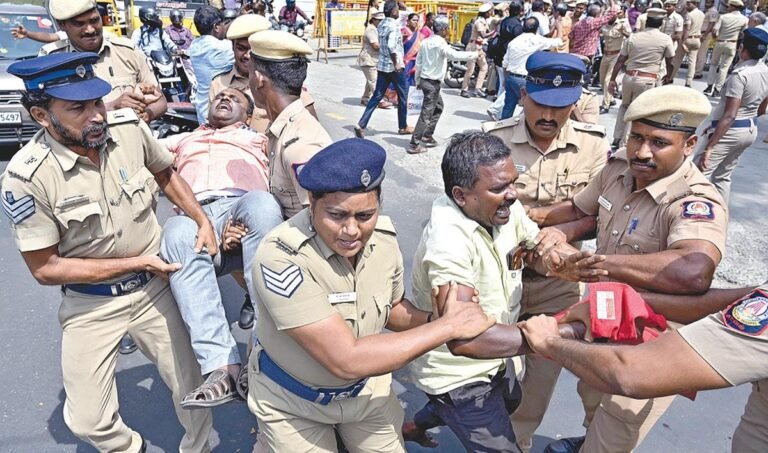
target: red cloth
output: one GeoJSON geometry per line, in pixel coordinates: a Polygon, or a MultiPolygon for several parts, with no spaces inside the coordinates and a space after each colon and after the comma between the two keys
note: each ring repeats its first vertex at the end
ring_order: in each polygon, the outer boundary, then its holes
{"type": "Polygon", "coordinates": [[[592,58],[597,52],[597,48],[599,41],[599,35],[601,27],[611,21],[617,15],[617,11],[612,11],[602,16],[596,17],[587,17],[581,20],[574,25],[569,35],[570,39],[570,53],[586,56],[592,58]]]}
{"type": "Polygon", "coordinates": [[[637,344],[657,338],[659,333],[667,328],[666,318],[656,313],[631,286],[621,283],[609,282],[607,283],[593,283],[589,285],[589,298],[592,336],[596,339],[604,338],[614,343],[637,344]],[[641,335],[638,330],[639,325],[644,327],[641,335]],[[648,328],[657,328],[657,332],[648,328]]]}

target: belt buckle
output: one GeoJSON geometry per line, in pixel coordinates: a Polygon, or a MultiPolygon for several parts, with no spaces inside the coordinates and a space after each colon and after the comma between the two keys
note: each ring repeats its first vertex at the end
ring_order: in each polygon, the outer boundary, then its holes
{"type": "Polygon", "coordinates": [[[351,398],[354,391],[355,390],[348,390],[341,392],[337,393],[332,397],[332,401],[336,401],[343,400],[351,398]]]}
{"type": "Polygon", "coordinates": [[[123,294],[131,293],[141,287],[141,275],[136,275],[136,276],[127,281],[118,283],[123,294]]]}

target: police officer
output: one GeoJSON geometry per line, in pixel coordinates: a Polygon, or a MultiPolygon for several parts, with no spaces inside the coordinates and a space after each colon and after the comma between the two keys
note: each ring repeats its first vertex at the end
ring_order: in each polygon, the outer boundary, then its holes
{"type": "MultiPolygon", "coordinates": [[[[710,102],[702,94],[690,88],[669,85],[641,93],[627,110],[626,118],[631,124],[627,147],[614,154],[600,173],[570,201],[548,207],[532,208],[528,214],[538,223],[548,225],[577,221],[597,226],[597,253],[605,255],[606,260],[594,265],[595,269],[608,270],[607,278],[647,290],[672,294],[699,294],[708,289],[725,248],[727,208],[722,198],[688,158],[692,153],[697,141],[695,130],[711,110],[710,102]]],[[[672,402],[672,397],[639,400],[599,393],[580,382],[579,393],[593,405],[587,408],[587,438],[565,439],[550,448],[552,452],[568,451],[599,452],[633,451],[672,402]]],[[[672,321],[685,322],[686,309],[662,312],[672,321]]]]}
{"type": "Polygon", "coordinates": [[[318,151],[331,143],[331,138],[314,116],[306,109],[300,98],[303,83],[306,77],[307,56],[313,52],[305,41],[288,32],[268,30],[252,34],[249,38],[251,69],[249,84],[256,106],[265,109],[271,122],[267,132],[269,139],[270,190],[278,200],[287,219],[291,217],[309,204],[308,192],[297,184],[297,176],[303,165],[318,151]]]}
{"type": "MultiPolygon", "coordinates": [[[[217,94],[227,88],[233,88],[244,92],[253,99],[248,83],[250,68],[250,47],[248,39],[254,33],[272,29],[272,23],[263,16],[252,14],[246,14],[238,17],[230,24],[226,36],[232,43],[235,63],[231,70],[214,77],[209,90],[209,99],[212,103],[217,94]]],[[[262,133],[266,133],[270,120],[265,109],[261,108],[255,108],[249,124],[254,129],[262,133]]],[[[314,99],[302,88],[301,96],[302,102],[312,115],[316,117],[316,113],[314,109],[314,99]]]]}
{"type": "Polygon", "coordinates": [[[744,6],[743,0],[729,0],[727,4],[727,13],[720,16],[719,27],[713,30],[713,36],[716,41],[713,51],[707,81],[707,86],[704,91],[704,93],[713,97],[718,97],[721,89],[726,79],[728,70],[736,55],[737,49],[737,42],[740,36],[741,32],[747,28],[748,20],[742,13],[744,6]]]}
{"type": "Polygon", "coordinates": [[[758,27],[745,29],[739,55],[740,61],[725,81],[722,96],[712,115],[712,123],[708,131],[705,147],[698,157],[698,166],[716,187],[727,203],[729,199],[731,176],[737,165],[740,155],[755,142],[757,134],[756,117],[765,113],[765,108],[762,104],[768,96],[768,68],[763,59],[768,48],[768,32],[758,27]]]}
{"type": "Polygon", "coordinates": [[[712,37],[715,27],[718,26],[720,14],[715,4],[715,0],[706,0],[705,5],[706,11],[704,21],[702,27],[702,34],[701,45],[697,56],[694,79],[699,79],[703,78],[703,71],[707,58],[707,53],[711,43],[713,41],[712,37]]]}
{"type": "MultiPolygon", "coordinates": [[[[633,34],[624,41],[619,56],[609,80],[608,89],[611,93],[616,93],[616,79],[620,71],[625,71],[622,84],[622,101],[618,113],[614,130],[612,146],[617,147],[624,142],[625,134],[625,121],[624,116],[628,108],[635,98],[656,85],[663,63],[666,69],[666,74],[672,74],[672,59],[675,49],[671,38],[658,30],[666,14],[664,10],[659,8],[650,8],[645,12],[648,16],[643,30],[633,34]]],[[[667,77],[664,83],[668,83],[671,79],[667,77]]]]}
{"type": "MultiPolygon", "coordinates": [[[[519,200],[527,207],[545,206],[571,199],[599,173],[606,161],[610,149],[603,126],[581,123],[567,118],[581,92],[572,85],[580,80],[585,71],[585,64],[575,55],[538,52],[530,56],[527,63],[530,78],[523,92],[523,115],[495,123],[483,123],[484,130],[503,139],[511,151],[519,176],[515,184],[519,200]],[[557,77],[561,81],[556,87],[553,82],[557,77]]],[[[539,356],[531,355],[525,357],[525,372],[521,382],[523,396],[521,405],[511,417],[518,444],[524,452],[531,448],[533,434],[541,422],[552,395],[560,370],[558,365],[539,356]]],[[[523,292],[521,302],[521,320],[537,314],[554,314],[578,302],[580,294],[578,283],[544,277],[526,268],[523,272],[523,292]]],[[[580,242],[572,242],[576,248],[580,248],[580,242]]]]}
{"type": "Polygon", "coordinates": [[[609,78],[618,59],[624,40],[629,37],[632,31],[626,16],[626,8],[622,6],[622,8],[614,22],[604,25],[601,29],[601,34],[604,43],[603,56],[600,63],[600,83],[604,90],[600,114],[608,113],[610,106],[615,104],[611,92],[607,89],[609,78]]]}
{"type": "MultiPolygon", "coordinates": [[[[118,343],[125,333],[131,333],[144,353],[155,363],[164,382],[170,387],[175,402],[203,382],[181,318],[167,282],[167,274],[179,268],[159,259],[160,229],[154,210],[155,195],[149,182],[157,181],[171,201],[198,222],[197,248],[215,249],[216,237],[187,184],[172,170],[173,156],[154,140],[149,129],[130,108],[107,112],[101,98],[112,91],[108,83],[97,77],[93,66],[101,57],[91,52],[63,52],[11,64],[7,71],[23,79],[27,90],[21,100],[31,115],[43,128],[14,156],[0,180],[3,209],[9,218],[15,242],[33,276],[43,285],[61,285],[63,297],[58,315],[62,328],[62,371],[65,393],[64,420],[75,435],[102,451],[140,452],[146,447],[141,435],[128,427],[119,416],[115,372],[118,343]]],[[[211,451],[207,441],[212,419],[208,411],[183,411],[175,403],[177,416],[186,431],[178,451],[191,452],[211,451]]]]}
{"type": "Polygon", "coordinates": [[[705,17],[704,13],[698,9],[698,1],[694,0],[687,0],[685,5],[686,13],[684,20],[684,26],[681,40],[676,52],[673,67],[672,78],[674,78],[682,64],[683,59],[687,57],[688,66],[685,86],[691,87],[692,83],[700,47],[702,43],[702,27],[704,23],[705,17]]]}
{"type": "Polygon", "coordinates": [[[149,122],[163,115],[167,108],[166,100],[158,87],[157,81],[142,52],[136,49],[130,39],[103,35],[102,20],[97,9],[96,0],[50,0],[48,8],[52,17],[57,20],[60,28],[67,34],[67,38],[46,45],[41,48],[40,54],[45,55],[60,52],[93,52],[99,54],[99,59],[94,65],[94,70],[97,76],[111,85],[111,92],[103,97],[108,111],[127,107],[135,110],[144,121],[149,122]]]}
{"type": "Polygon", "coordinates": [[[338,141],[313,156],[298,175],[299,182],[310,194],[310,206],[274,229],[264,238],[257,253],[253,277],[259,314],[256,327],[258,342],[250,355],[248,407],[257,416],[259,429],[258,443],[269,451],[308,451],[337,452],[334,425],[345,444],[356,451],[405,452],[400,428],[405,414],[391,388],[391,371],[401,368],[414,358],[451,339],[476,337],[496,321],[485,315],[477,303],[455,301],[457,285],[452,284],[453,299],[448,301],[448,309],[436,320],[430,312],[419,311],[404,297],[403,264],[392,222],[379,214],[386,152],[374,142],[355,138],[338,141]],[[380,335],[385,326],[396,333],[380,335]]]}
{"type": "Polygon", "coordinates": [[[551,318],[540,317],[527,321],[522,327],[528,340],[537,352],[562,364],[584,381],[595,387],[632,397],[653,397],[736,386],[752,381],[752,390],[739,423],[733,435],[731,452],[768,452],[768,359],[768,317],[765,307],[768,300],[768,281],[757,288],[712,289],[700,296],[678,296],[648,293],[643,293],[643,299],[655,308],[662,305],[673,306],[701,307],[696,321],[652,342],[632,347],[595,345],[558,338],[557,321],[551,318]]]}

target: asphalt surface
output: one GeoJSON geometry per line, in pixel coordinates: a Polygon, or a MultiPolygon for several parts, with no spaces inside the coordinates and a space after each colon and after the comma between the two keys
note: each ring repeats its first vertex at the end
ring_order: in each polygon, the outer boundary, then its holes
{"type": "MultiPolygon", "coordinates": [[[[62,421],[63,394],[59,357],[61,333],[56,316],[60,298],[57,287],[42,287],[33,280],[15,247],[7,226],[0,227],[0,425],[0,452],[92,452],[93,448],[75,438],[62,421]]],[[[406,276],[410,273],[411,259],[434,198],[443,191],[439,165],[444,146],[414,157],[405,153],[409,137],[397,135],[396,111],[376,111],[369,127],[372,138],[388,150],[387,177],[384,186],[384,213],[390,215],[398,228],[401,249],[406,262],[406,276]]],[[[733,186],[727,254],[717,271],[716,286],[754,285],[764,282],[768,273],[768,244],[765,233],[768,185],[764,173],[768,159],[762,139],[768,131],[768,120],[759,120],[761,133],[755,145],[742,157],[733,186]]],[[[695,403],[679,396],[636,452],[727,452],[750,388],[745,385],[736,388],[700,393],[695,403]]],[[[152,365],[139,353],[119,357],[117,377],[121,414],[128,425],[139,431],[149,441],[149,451],[175,451],[182,433],[170,404],[170,395],[152,365]]],[[[331,55],[330,64],[311,63],[307,85],[316,100],[321,122],[335,140],[353,136],[352,128],[364,109],[359,104],[364,78],[354,66],[355,51],[343,51],[331,55]]],[[[550,408],[534,441],[537,453],[552,439],[582,434],[583,411],[575,391],[576,379],[565,371],[559,382],[550,408]]],[[[210,440],[215,452],[249,452],[255,437],[256,422],[243,403],[233,403],[214,409],[214,431],[210,440]]],[[[477,128],[485,119],[489,100],[460,98],[456,89],[444,88],[445,112],[435,135],[442,143],[454,132],[477,128]]],[[[244,354],[247,335],[235,325],[244,294],[229,277],[219,279],[233,332],[244,354]]],[[[408,381],[406,369],[397,372],[396,388],[409,418],[426,400],[408,381]]],[[[463,451],[447,429],[435,430],[440,452],[463,451]]],[[[616,108],[599,119],[612,132],[616,108]]],[[[171,213],[167,200],[163,199],[158,211],[163,222],[171,213]]],[[[4,170],[13,151],[5,149],[0,162],[0,171],[4,170]]],[[[410,452],[428,451],[408,443],[410,452]]],[[[704,84],[697,81],[695,87],[703,90],[704,84]]]]}

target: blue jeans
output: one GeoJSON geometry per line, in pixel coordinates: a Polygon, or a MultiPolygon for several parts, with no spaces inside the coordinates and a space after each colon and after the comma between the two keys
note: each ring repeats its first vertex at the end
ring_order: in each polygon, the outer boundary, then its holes
{"type": "Polygon", "coordinates": [[[501,118],[504,119],[510,118],[514,113],[515,109],[521,98],[520,90],[525,86],[526,82],[525,78],[515,75],[506,74],[505,83],[505,99],[501,118]]]}
{"type": "Polygon", "coordinates": [[[204,375],[224,366],[241,362],[236,343],[229,329],[216,277],[243,269],[249,293],[254,295],[251,269],[257,248],[262,238],[283,220],[280,206],[271,193],[263,191],[252,191],[240,197],[223,198],[203,206],[219,239],[228,219],[239,220],[249,231],[242,239],[240,249],[225,253],[220,249],[216,256],[210,257],[207,252],[195,253],[194,248],[198,227],[191,218],[181,215],[170,218],[164,225],[161,242],[160,256],[168,263],[181,263],[182,268],[170,275],[170,285],[183,320],[189,333],[194,353],[204,375]]]}
{"type": "Polygon", "coordinates": [[[407,76],[404,71],[398,72],[387,72],[377,71],[377,79],[375,89],[358,124],[362,128],[366,128],[374,111],[378,106],[379,102],[383,99],[386,90],[390,83],[394,84],[398,98],[398,121],[399,129],[405,129],[407,126],[407,101],[408,89],[407,76]]]}

